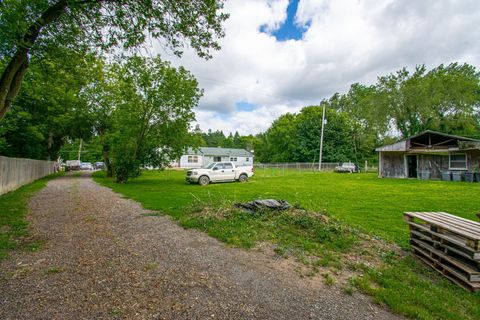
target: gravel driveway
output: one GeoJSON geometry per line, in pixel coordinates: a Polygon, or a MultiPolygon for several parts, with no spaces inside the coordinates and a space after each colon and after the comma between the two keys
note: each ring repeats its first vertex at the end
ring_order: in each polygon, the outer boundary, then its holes
{"type": "Polygon", "coordinates": [[[36,252],[13,252],[9,259],[0,263],[0,319],[261,319],[395,319],[393,315],[371,303],[369,299],[359,294],[349,296],[313,281],[301,278],[292,269],[279,267],[280,262],[260,252],[231,248],[198,231],[184,230],[165,216],[148,216],[138,203],[123,198],[109,189],[96,184],[87,173],[80,177],[64,176],[51,181],[31,200],[29,217],[32,237],[45,242],[44,248],[36,252]]]}

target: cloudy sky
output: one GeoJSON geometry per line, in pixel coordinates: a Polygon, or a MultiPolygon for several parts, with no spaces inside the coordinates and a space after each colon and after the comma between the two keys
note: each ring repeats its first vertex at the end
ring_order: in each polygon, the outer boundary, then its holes
{"type": "Polygon", "coordinates": [[[337,92],[344,93],[352,83],[359,82],[367,84],[374,83],[377,76],[387,74],[405,66],[411,68],[421,63],[433,68],[442,63],[467,62],[480,68],[480,0],[227,0],[225,11],[230,13],[230,19],[224,24],[226,35],[221,41],[222,49],[214,54],[214,58],[205,62],[188,49],[183,57],[177,60],[160,52],[164,58],[174,60],[174,65],[183,65],[195,75],[205,92],[196,111],[197,122],[204,131],[208,129],[223,130],[226,134],[237,131],[241,134],[255,134],[266,130],[274,119],[286,112],[296,112],[303,106],[315,104],[337,92]]]}

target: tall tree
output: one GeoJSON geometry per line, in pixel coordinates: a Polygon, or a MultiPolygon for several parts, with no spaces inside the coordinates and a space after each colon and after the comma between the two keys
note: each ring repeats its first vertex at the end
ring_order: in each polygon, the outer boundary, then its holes
{"type": "Polygon", "coordinates": [[[203,133],[202,136],[206,144],[206,146],[211,147],[224,147],[226,138],[222,130],[212,131],[210,128],[207,133],[203,133]]]}
{"type": "Polygon", "coordinates": [[[442,65],[429,71],[423,66],[418,66],[412,74],[405,68],[395,73],[379,78],[377,86],[377,95],[375,101],[375,108],[371,111],[387,115],[386,121],[395,123],[396,127],[401,133],[404,138],[428,129],[443,131],[448,133],[471,134],[471,132],[449,132],[453,128],[460,128],[463,124],[456,121],[466,121],[468,117],[471,123],[480,106],[480,76],[472,65],[454,63],[447,66],[442,65]]]}
{"type": "Polygon", "coordinates": [[[34,63],[30,71],[26,76],[27,81],[21,93],[14,103],[14,108],[0,124],[0,154],[8,156],[38,159],[56,159],[60,149],[67,139],[81,138],[85,139],[92,135],[93,115],[87,104],[87,100],[82,98],[80,93],[93,83],[93,79],[97,78],[102,69],[102,62],[92,55],[83,55],[68,49],[60,50],[56,49],[51,52],[47,52],[41,57],[34,57],[34,63]]]}
{"type": "Polygon", "coordinates": [[[273,122],[270,128],[265,133],[262,138],[263,141],[261,149],[257,149],[255,154],[258,158],[259,161],[266,162],[285,162],[292,161],[292,153],[297,143],[296,136],[296,115],[288,113],[281,116],[273,122]]]}
{"type": "Polygon", "coordinates": [[[162,44],[179,57],[186,42],[194,49],[200,57],[210,58],[210,49],[219,49],[218,38],[224,36],[221,24],[228,16],[221,11],[225,0],[156,1],[118,0],[38,0],[34,1],[14,0],[5,0],[0,3],[0,58],[5,65],[0,78],[0,120],[2,120],[18,93],[32,55],[41,55],[45,47],[52,47],[52,44],[60,47],[95,48],[106,50],[116,47],[127,49],[138,47],[150,37],[163,39],[162,44]]]}
{"type": "MultiPolygon", "coordinates": [[[[260,162],[309,162],[318,161],[319,155],[320,136],[322,115],[322,107],[316,106],[304,107],[298,114],[287,114],[279,117],[266,132],[258,137],[260,141],[256,143],[255,155],[260,162]]],[[[363,131],[360,125],[349,113],[335,110],[327,100],[322,103],[327,107],[326,116],[327,121],[324,134],[323,157],[324,162],[335,162],[354,161],[358,163],[361,160],[370,158],[373,152],[374,145],[369,138],[363,131]]]]}
{"type": "Polygon", "coordinates": [[[109,153],[117,182],[124,182],[131,178],[140,175],[140,166],[149,166],[162,167],[166,165],[173,159],[179,158],[186,146],[190,146],[195,138],[189,131],[189,123],[194,120],[193,109],[202,95],[202,90],[198,89],[198,84],[196,80],[188,71],[181,67],[177,69],[172,67],[158,57],[150,59],[135,56],[128,58],[126,62],[114,65],[112,73],[117,91],[114,96],[115,108],[112,115],[113,121],[107,132],[107,141],[109,145],[109,153]]]}
{"type": "MultiPolygon", "coordinates": [[[[327,108],[326,113],[326,123],[324,133],[323,156],[323,161],[328,162],[334,162],[355,161],[359,157],[356,153],[356,143],[359,144],[355,137],[357,127],[350,115],[344,112],[339,112],[331,108],[327,108]]],[[[302,108],[296,119],[296,143],[292,152],[292,160],[297,162],[307,162],[318,161],[319,155],[320,136],[322,113],[322,108],[317,106],[302,108]]]]}

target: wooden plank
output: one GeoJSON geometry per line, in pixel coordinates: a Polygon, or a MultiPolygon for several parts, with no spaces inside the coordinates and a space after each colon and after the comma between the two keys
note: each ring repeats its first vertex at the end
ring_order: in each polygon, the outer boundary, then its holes
{"type": "Polygon", "coordinates": [[[476,234],[480,235],[480,224],[476,225],[477,223],[473,221],[466,222],[458,218],[453,218],[449,216],[446,216],[440,213],[432,213],[430,212],[425,214],[433,219],[444,222],[445,223],[450,225],[455,228],[463,229],[474,234],[476,234]]]}
{"type": "Polygon", "coordinates": [[[472,225],[478,224],[480,223],[460,217],[443,212],[406,212],[404,213],[413,217],[417,217],[422,219],[426,218],[430,218],[437,219],[442,218],[450,221],[453,223],[458,224],[462,223],[468,225],[474,224],[472,225]]]}
{"type": "Polygon", "coordinates": [[[436,223],[442,223],[446,226],[448,226],[447,230],[448,229],[453,231],[459,229],[471,233],[476,236],[480,237],[480,226],[478,226],[461,221],[456,221],[449,217],[444,216],[439,214],[426,212],[418,216],[418,218],[426,221],[431,224],[436,223]]]}
{"type": "Polygon", "coordinates": [[[471,247],[467,245],[466,239],[459,238],[452,235],[447,235],[433,231],[428,227],[424,225],[413,222],[408,222],[410,229],[410,231],[414,230],[418,230],[430,234],[432,238],[432,240],[438,243],[447,247],[453,251],[460,251],[464,253],[468,258],[480,261],[480,251],[476,250],[471,247]],[[447,244],[439,242],[433,238],[434,236],[448,242],[447,244]],[[461,250],[453,247],[452,249],[452,245],[455,245],[461,247],[461,250]]]}
{"type": "Polygon", "coordinates": [[[428,253],[416,247],[412,247],[414,250],[414,256],[423,262],[428,265],[448,279],[453,282],[465,289],[469,291],[475,291],[475,292],[480,290],[480,283],[473,283],[469,282],[457,277],[457,276],[454,272],[450,272],[447,267],[446,269],[441,265],[440,265],[431,258],[428,253]]]}
{"type": "Polygon", "coordinates": [[[475,225],[479,228],[480,228],[480,222],[479,222],[472,220],[468,219],[458,216],[444,212],[437,212],[445,216],[451,217],[456,219],[459,220],[463,221],[470,224],[475,225]]]}
{"type": "MultiPolygon", "coordinates": [[[[429,233],[438,237],[449,241],[460,246],[466,246],[466,243],[464,238],[456,237],[451,235],[447,235],[436,232],[432,230],[431,229],[429,225],[424,225],[413,222],[409,223],[409,225],[413,227],[429,233]]],[[[472,251],[472,252],[476,252],[473,248],[467,247],[465,248],[472,251]]]]}
{"type": "Polygon", "coordinates": [[[435,220],[439,220],[454,226],[466,228],[472,231],[472,232],[480,234],[480,223],[472,220],[467,219],[453,215],[443,212],[417,212],[416,214],[419,216],[427,217],[435,220]]]}
{"type": "Polygon", "coordinates": [[[422,242],[415,239],[411,239],[418,246],[426,250],[430,253],[439,257],[434,259],[444,266],[449,268],[458,273],[462,275],[466,281],[473,282],[480,282],[480,270],[471,265],[464,263],[461,261],[447,255],[443,252],[427,244],[422,242]]]}
{"type": "Polygon", "coordinates": [[[480,231],[478,234],[474,233],[469,232],[471,231],[465,230],[459,230],[453,227],[447,223],[442,222],[444,221],[439,221],[434,218],[428,217],[423,216],[425,215],[418,215],[414,213],[409,212],[404,214],[412,216],[431,224],[433,226],[447,230],[460,236],[474,241],[474,248],[477,249],[478,247],[478,240],[480,240],[480,231]]]}

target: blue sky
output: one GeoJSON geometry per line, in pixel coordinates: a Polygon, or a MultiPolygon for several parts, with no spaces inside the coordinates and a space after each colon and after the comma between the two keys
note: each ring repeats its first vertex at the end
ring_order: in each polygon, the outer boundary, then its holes
{"type": "Polygon", "coordinates": [[[241,102],[236,102],[236,110],[241,111],[253,111],[255,109],[255,105],[251,103],[249,103],[245,101],[239,101],[241,102]]]}
{"type": "MultiPolygon", "coordinates": [[[[271,35],[275,37],[277,41],[295,40],[301,40],[304,33],[308,28],[308,25],[304,26],[295,23],[295,16],[297,11],[299,0],[290,0],[287,9],[287,16],[286,20],[282,23],[278,29],[271,32],[271,35]]],[[[265,25],[260,27],[260,31],[268,33],[266,30],[267,29],[265,25]]]]}

